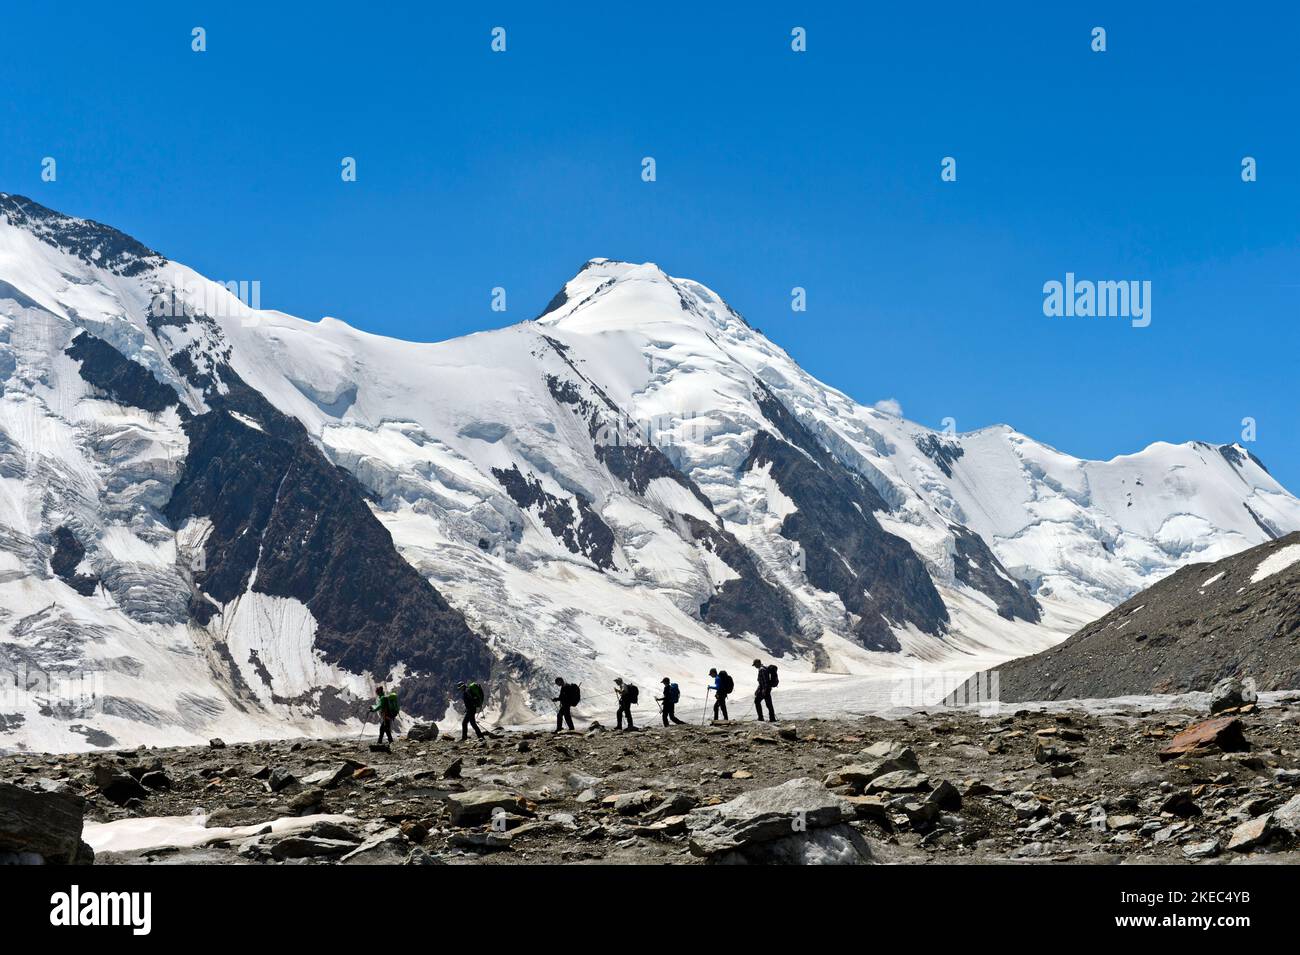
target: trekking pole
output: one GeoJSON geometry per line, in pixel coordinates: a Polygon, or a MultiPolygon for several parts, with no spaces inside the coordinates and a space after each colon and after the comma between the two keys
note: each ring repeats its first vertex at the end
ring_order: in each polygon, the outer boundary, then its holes
{"type": "Polygon", "coordinates": [[[707,719],[709,694],[712,690],[711,686],[706,689],[706,698],[704,702],[704,708],[701,720],[701,725],[705,725],[707,719]]]}

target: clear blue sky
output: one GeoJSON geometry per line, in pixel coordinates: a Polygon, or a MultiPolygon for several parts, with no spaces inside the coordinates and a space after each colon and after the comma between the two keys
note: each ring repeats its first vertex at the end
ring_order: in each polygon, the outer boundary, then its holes
{"type": "Polygon", "coordinates": [[[312,13],[283,11],[274,3],[9,3],[0,73],[0,189],[112,224],[215,279],[260,279],[263,304],[314,320],[328,314],[374,332],[431,341],[531,317],[590,256],[649,261],[712,286],[813,373],[864,401],[896,397],[908,417],[936,426],[950,415],[962,431],[1002,421],[1073,454],[1105,458],[1159,439],[1237,441],[1245,415],[1259,421],[1255,451],[1290,488],[1300,491],[1300,409],[1297,402],[1300,290],[1299,15],[1292,4],[1104,4],[944,5],[744,4],[727,13],[702,3],[587,4],[577,13],[543,11],[544,4],[314,4],[312,13]],[[1153,324],[1140,330],[1121,319],[1045,318],[1041,286],[1070,270],[1081,278],[1151,280],[1153,324]],[[492,286],[506,287],[510,309],[504,316],[489,309],[492,286]],[[791,27],[807,27],[808,52],[790,52],[791,27]],[[341,157],[357,157],[358,182],[340,181],[341,157]],[[940,159],[957,158],[958,182],[940,182],[940,159]],[[808,312],[790,311],[790,288],[807,288],[808,312]],[[206,27],[208,52],[191,53],[191,27],[206,27]],[[507,53],[490,52],[490,29],[507,28],[507,53]],[[40,182],[43,156],[58,159],[58,182],[40,182]],[[655,156],[659,181],[641,182],[640,159],[655,156]],[[1090,52],[1092,27],[1106,27],[1108,52],[1090,52]],[[1239,163],[1256,156],[1259,181],[1242,183],[1239,163]]]}

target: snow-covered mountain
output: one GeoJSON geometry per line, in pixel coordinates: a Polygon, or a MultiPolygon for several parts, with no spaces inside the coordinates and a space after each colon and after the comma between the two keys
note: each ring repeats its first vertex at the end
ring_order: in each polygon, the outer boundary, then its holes
{"type": "Polygon", "coordinates": [[[1300,504],[1242,447],[1162,444],[1105,463],[1077,460],[1002,426],[964,434],[940,433],[854,401],[814,379],[705,286],[641,265],[597,259],[586,264],[535,320],[442,343],[417,344],[376,337],[329,318],[316,323],[247,307],[230,291],[109,228],[0,193],[0,671],[14,691],[0,697],[0,744],[51,749],[354,730],[375,681],[399,681],[407,712],[439,719],[456,678],[490,679],[492,714],[514,722],[547,710],[554,675],[583,681],[589,703],[617,673],[651,687],[662,674],[695,685],[712,664],[744,677],[753,656],[781,658],[784,689],[852,691],[852,679],[928,664],[965,672],[1042,649],[1187,562],[1213,560],[1300,528],[1300,504]]]}

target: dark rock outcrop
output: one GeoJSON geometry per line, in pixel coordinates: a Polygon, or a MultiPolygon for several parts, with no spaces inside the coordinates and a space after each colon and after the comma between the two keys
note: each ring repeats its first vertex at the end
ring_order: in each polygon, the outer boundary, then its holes
{"type": "MultiPolygon", "coordinates": [[[[190,613],[201,624],[248,589],[256,568],[255,592],[297,599],[310,610],[317,624],[314,644],[328,660],[352,672],[382,675],[403,663],[408,671],[401,685],[404,708],[416,715],[441,719],[455,680],[463,673],[488,672],[491,654],[461,616],[398,552],[388,532],[370,510],[364,490],[351,473],[328,462],[298,421],[279,412],[217,356],[180,353],[172,356],[173,364],[203,396],[210,410],[195,416],[179,405],[190,447],[177,484],[163,514],[174,526],[191,517],[207,518],[213,527],[204,544],[203,569],[195,571],[190,613]]],[[[81,376],[122,402],[156,411],[179,403],[176,391],[102,341],[83,332],[68,351],[81,361],[81,376]]]]}
{"type": "Polygon", "coordinates": [[[88,263],[126,277],[139,275],[166,264],[164,258],[138,241],[116,229],[91,220],[68,216],[50,209],[26,197],[0,193],[0,213],[14,226],[26,229],[42,241],[78,257],[88,263]]]}
{"type": "Polygon", "coordinates": [[[151,412],[160,412],[169,407],[179,405],[179,399],[173,387],[159,380],[145,367],[127,358],[105,341],[87,332],[81,332],[64,352],[81,363],[80,374],[84,380],[107,394],[112,400],[151,412]]]}
{"type": "Polygon", "coordinates": [[[51,569],[56,575],[83,596],[88,596],[94,593],[98,583],[98,578],[89,575],[76,573],[77,569],[85,555],[85,548],[78,540],[71,530],[65,526],[60,526],[53,532],[54,549],[50,559],[51,569]]]}
{"type": "Polygon", "coordinates": [[[525,476],[516,465],[509,469],[493,468],[491,472],[516,504],[523,510],[534,509],[553,536],[564,544],[570,552],[587,557],[598,567],[608,569],[614,567],[613,550],[615,539],[612,531],[595,511],[590,500],[578,491],[572,495],[578,512],[569,501],[547,492],[535,476],[525,476]]]}
{"type": "Polygon", "coordinates": [[[841,466],[771,393],[765,389],[756,397],[766,417],[780,430],[781,436],[760,430],[741,470],[770,465],[772,477],[798,510],[784,517],[780,534],[800,545],[806,578],[817,588],[838,595],[848,611],[859,618],[853,631],[867,649],[896,652],[902,649],[890,626],[910,622],[926,633],[938,635],[946,629],[948,614],[924,564],[906,541],[885,531],[873,513],[889,509],[877,491],[865,480],[841,466]]]}
{"type": "Polygon", "coordinates": [[[57,864],[88,864],[94,861],[94,852],[81,841],[85,801],[77,796],[60,792],[36,792],[0,781],[0,859],[12,853],[12,861],[57,864]]]}
{"type": "Polygon", "coordinates": [[[954,569],[957,580],[972,587],[994,600],[1000,616],[1009,620],[1020,619],[1037,624],[1041,618],[1041,608],[1026,584],[1012,577],[979,535],[964,526],[950,525],[956,545],[954,569]]]}

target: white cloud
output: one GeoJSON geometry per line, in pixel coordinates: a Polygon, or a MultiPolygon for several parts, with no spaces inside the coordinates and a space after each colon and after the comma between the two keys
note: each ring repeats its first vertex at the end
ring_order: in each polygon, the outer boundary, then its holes
{"type": "Polygon", "coordinates": [[[892,397],[875,402],[874,408],[884,413],[898,417],[902,417],[902,410],[900,402],[892,397]]]}

